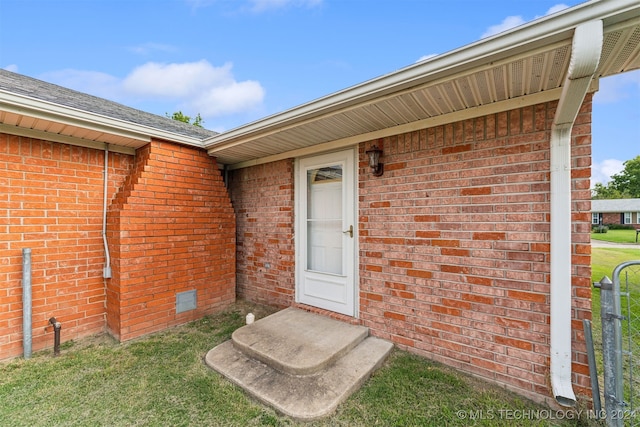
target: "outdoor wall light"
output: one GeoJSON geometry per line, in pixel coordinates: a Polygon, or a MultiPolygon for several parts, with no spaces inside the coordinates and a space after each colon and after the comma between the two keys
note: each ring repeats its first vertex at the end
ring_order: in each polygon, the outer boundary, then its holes
{"type": "Polygon", "coordinates": [[[384,165],[379,162],[380,156],[382,154],[382,150],[376,145],[373,145],[370,149],[365,152],[369,158],[369,165],[372,170],[374,176],[382,176],[384,169],[384,165]]]}

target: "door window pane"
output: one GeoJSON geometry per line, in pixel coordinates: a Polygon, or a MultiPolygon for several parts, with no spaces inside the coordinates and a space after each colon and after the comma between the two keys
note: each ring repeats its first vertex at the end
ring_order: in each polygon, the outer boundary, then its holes
{"type": "Polygon", "coordinates": [[[337,274],[343,274],[342,201],[342,165],[307,170],[307,269],[315,271],[337,274]]]}

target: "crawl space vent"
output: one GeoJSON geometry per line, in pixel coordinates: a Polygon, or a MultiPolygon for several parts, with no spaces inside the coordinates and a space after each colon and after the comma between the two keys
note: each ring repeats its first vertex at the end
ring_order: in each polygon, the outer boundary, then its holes
{"type": "Polygon", "coordinates": [[[183,292],[176,294],[176,313],[179,313],[187,311],[196,309],[197,303],[197,297],[196,290],[192,290],[183,292]]]}

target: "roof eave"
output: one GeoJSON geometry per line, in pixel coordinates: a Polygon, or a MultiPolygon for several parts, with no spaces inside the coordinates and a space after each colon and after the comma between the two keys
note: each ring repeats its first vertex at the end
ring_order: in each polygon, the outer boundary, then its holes
{"type": "Polygon", "coordinates": [[[545,44],[556,43],[571,39],[575,27],[581,23],[595,19],[605,20],[605,27],[637,16],[638,5],[635,0],[606,1],[594,0],[572,8],[565,12],[560,12],[477,42],[346,89],[238,128],[220,134],[204,140],[204,147],[213,155],[228,144],[234,145],[252,140],[275,130],[293,126],[364,103],[371,99],[436,80],[442,80],[505,58],[524,54],[545,44]]]}
{"type": "Polygon", "coordinates": [[[165,140],[196,147],[203,148],[203,143],[202,139],[165,131],[152,127],[138,124],[119,119],[106,116],[63,105],[6,91],[0,89],[0,110],[21,114],[43,120],[48,120],[67,125],[85,128],[144,142],[149,142],[153,138],[165,140]]]}

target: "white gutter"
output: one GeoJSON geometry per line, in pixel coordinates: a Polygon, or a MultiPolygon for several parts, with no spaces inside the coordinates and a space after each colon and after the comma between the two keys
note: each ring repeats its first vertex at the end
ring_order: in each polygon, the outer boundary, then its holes
{"type": "Polygon", "coordinates": [[[203,143],[201,138],[184,135],[103,115],[85,111],[77,108],[60,105],[52,102],[34,98],[0,89],[0,110],[29,116],[40,119],[53,121],[71,126],[75,126],[139,141],[145,143],[150,142],[152,138],[162,139],[197,147],[203,149],[203,143]]]}
{"type": "Polygon", "coordinates": [[[550,249],[551,253],[550,280],[550,333],[551,337],[550,356],[550,371],[553,394],[557,402],[564,406],[574,406],[577,402],[572,386],[572,353],[571,349],[572,333],[571,323],[572,317],[572,286],[571,275],[572,267],[571,256],[572,252],[571,187],[571,136],[572,128],[598,66],[603,44],[603,22],[598,20],[584,23],[576,27],[573,39],[570,64],[552,126],[550,159],[551,165],[551,200],[550,249]]]}
{"type": "Polygon", "coordinates": [[[212,156],[218,151],[316,119],[323,116],[336,113],[405,89],[447,78],[465,71],[503,60],[509,57],[534,50],[538,48],[569,39],[574,28],[582,23],[597,19],[606,19],[612,16],[623,20],[623,14],[637,10],[637,0],[593,0],[563,11],[544,17],[495,36],[483,39],[471,44],[412,65],[382,76],[240,127],[221,133],[205,140],[203,144],[212,156]]]}

